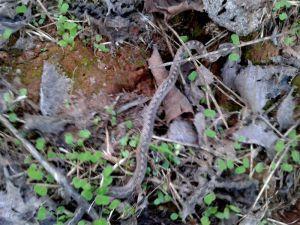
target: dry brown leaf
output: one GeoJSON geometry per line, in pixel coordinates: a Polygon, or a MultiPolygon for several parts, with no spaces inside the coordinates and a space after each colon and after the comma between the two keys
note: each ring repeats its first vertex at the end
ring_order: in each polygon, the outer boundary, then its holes
{"type": "Polygon", "coordinates": [[[171,123],[167,134],[168,138],[174,140],[186,143],[195,144],[197,141],[197,135],[192,125],[192,124],[185,120],[180,119],[182,118],[178,118],[171,122],[171,123]]]}
{"type": "Polygon", "coordinates": [[[27,130],[33,130],[38,131],[45,135],[46,134],[59,134],[65,130],[65,126],[68,124],[73,124],[74,122],[71,118],[55,117],[48,116],[34,115],[29,115],[25,114],[25,123],[24,128],[27,130]]]}
{"type": "Polygon", "coordinates": [[[285,91],[289,91],[291,89],[287,83],[288,78],[292,78],[297,74],[297,69],[292,67],[284,66],[256,66],[249,64],[246,68],[242,69],[237,76],[234,81],[234,86],[238,91],[249,107],[254,112],[258,112],[260,113],[264,111],[264,107],[269,99],[275,98],[281,94],[285,91]]]}
{"type": "Polygon", "coordinates": [[[293,97],[291,93],[282,101],[282,102],[279,107],[277,112],[276,117],[280,127],[280,129],[286,129],[293,125],[295,122],[294,117],[293,119],[294,114],[294,110],[296,105],[293,97]]]}
{"type": "MultiPolygon", "coordinates": [[[[194,120],[194,125],[197,131],[198,137],[198,144],[201,145],[205,144],[206,146],[207,140],[207,139],[205,135],[204,136],[204,132],[206,128],[206,122],[205,117],[203,113],[203,112],[199,112],[195,115],[194,120]]],[[[203,111],[205,109],[201,110],[203,111]]]]}
{"type": "Polygon", "coordinates": [[[4,98],[4,94],[7,93],[7,90],[3,89],[0,89],[0,113],[3,113],[7,111],[8,109],[7,103],[5,102],[4,98]]]}
{"type": "Polygon", "coordinates": [[[234,142],[229,140],[223,139],[225,140],[223,140],[214,147],[216,151],[220,153],[222,155],[224,155],[231,159],[236,160],[236,152],[234,148],[234,142]]]}
{"type": "MultiPolygon", "coordinates": [[[[184,113],[192,113],[193,115],[193,110],[191,105],[185,96],[175,87],[173,87],[166,97],[164,101],[164,107],[166,115],[166,119],[168,123],[178,117],[184,113]]],[[[158,85],[160,85],[163,81],[165,79],[168,77],[168,72],[165,68],[161,67],[157,68],[152,68],[151,70],[154,77],[158,85]]],[[[154,67],[163,63],[163,62],[157,49],[157,48],[154,47],[153,52],[151,56],[148,60],[149,65],[150,67],[154,67]]]]}
{"type": "Polygon", "coordinates": [[[197,72],[200,76],[199,75],[200,81],[200,85],[210,85],[214,80],[214,76],[212,72],[204,66],[202,65],[198,67],[197,68],[197,72]]]}
{"type": "Polygon", "coordinates": [[[15,186],[12,182],[8,180],[6,186],[6,192],[0,191],[0,224],[21,224],[19,225],[26,224],[30,225],[37,224],[33,222],[34,216],[41,203],[41,201],[35,197],[32,193],[25,197],[23,196],[20,188],[15,186]],[[26,223],[24,222],[24,218],[26,219],[26,223]]]}
{"type": "Polygon", "coordinates": [[[41,81],[40,94],[40,108],[43,115],[48,116],[55,116],[59,114],[65,106],[65,104],[69,99],[69,92],[72,86],[72,80],[67,77],[60,74],[55,65],[45,61],[43,67],[43,72],[41,81]]]}
{"type": "Polygon", "coordinates": [[[252,144],[256,144],[264,147],[268,149],[270,149],[278,138],[278,136],[271,129],[267,129],[269,128],[266,123],[262,121],[258,121],[258,122],[242,127],[240,129],[233,133],[233,138],[237,141],[239,141],[243,143],[252,144]],[[240,140],[242,136],[246,140],[240,140]]]}
{"type": "Polygon", "coordinates": [[[179,1],[173,0],[145,0],[144,7],[145,10],[150,13],[158,12],[164,14],[165,19],[168,19],[184,11],[190,10],[203,11],[203,6],[202,1],[196,0],[183,0],[179,1]]]}

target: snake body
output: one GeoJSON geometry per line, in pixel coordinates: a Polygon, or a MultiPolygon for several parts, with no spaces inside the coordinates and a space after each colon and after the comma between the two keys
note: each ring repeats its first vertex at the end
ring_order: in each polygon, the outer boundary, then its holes
{"type": "Polygon", "coordinates": [[[136,188],[140,186],[145,176],[147,165],[147,159],[148,151],[151,140],[153,133],[154,123],[157,111],[160,105],[166,96],[175,84],[175,83],[178,78],[181,64],[175,61],[180,60],[184,58],[186,51],[186,47],[190,50],[196,50],[198,54],[203,54],[206,50],[202,43],[197,41],[189,41],[182,46],[178,49],[174,58],[174,62],[170,69],[169,75],[157,89],[150,102],[146,111],[143,122],[143,127],[140,138],[140,141],[136,151],[136,167],[134,172],[128,183],[123,186],[114,186],[109,189],[109,195],[116,198],[122,199],[126,198],[133,193],[136,188]]]}

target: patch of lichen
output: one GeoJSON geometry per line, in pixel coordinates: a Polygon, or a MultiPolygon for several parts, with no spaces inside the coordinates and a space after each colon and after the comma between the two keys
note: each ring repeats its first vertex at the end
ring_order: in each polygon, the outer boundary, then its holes
{"type": "Polygon", "coordinates": [[[88,69],[95,63],[94,60],[87,58],[89,57],[84,57],[81,62],[81,66],[83,66],[87,69],[88,69]]]}

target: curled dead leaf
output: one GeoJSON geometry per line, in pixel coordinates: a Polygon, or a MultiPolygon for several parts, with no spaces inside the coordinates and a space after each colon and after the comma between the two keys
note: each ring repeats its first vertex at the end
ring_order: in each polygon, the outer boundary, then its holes
{"type": "MultiPolygon", "coordinates": [[[[166,119],[168,123],[170,122],[184,113],[186,113],[193,114],[193,110],[191,105],[185,96],[175,87],[173,87],[170,92],[169,92],[165,98],[164,103],[163,102],[166,115],[166,119]]],[[[163,63],[163,62],[158,51],[156,47],[154,47],[153,52],[151,56],[148,60],[149,66],[152,68],[151,71],[158,85],[162,83],[164,79],[168,77],[168,72],[165,68],[161,67],[155,68],[154,67],[163,63]]]]}
{"type": "Polygon", "coordinates": [[[293,97],[291,93],[282,101],[277,111],[276,117],[280,127],[280,129],[286,129],[293,125],[295,122],[294,118],[292,117],[294,116],[295,102],[293,97]]]}

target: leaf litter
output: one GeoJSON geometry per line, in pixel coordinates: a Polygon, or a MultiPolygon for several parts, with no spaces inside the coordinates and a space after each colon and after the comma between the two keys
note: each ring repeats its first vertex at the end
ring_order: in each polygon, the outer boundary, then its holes
{"type": "MultiPolygon", "coordinates": [[[[184,63],[182,70],[183,76],[191,78],[173,88],[158,111],[155,123],[155,138],[152,142],[148,159],[149,165],[144,187],[138,191],[138,201],[133,196],[127,200],[133,204],[139,202],[138,213],[120,222],[136,224],[182,224],[178,217],[191,224],[204,216],[208,207],[216,206],[219,210],[216,217],[209,215],[211,224],[238,224],[240,213],[246,216],[239,224],[256,224],[265,217],[271,216],[277,219],[279,215],[256,211],[267,201],[274,206],[279,203],[291,208],[297,203],[292,201],[299,186],[296,178],[299,173],[297,154],[297,126],[299,125],[298,98],[299,93],[293,82],[299,74],[297,47],[281,46],[272,39],[277,48],[281,48],[267,65],[264,61],[258,63],[245,60],[245,50],[220,38],[209,49],[217,49],[215,54],[203,53],[208,55],[196,69],[192,63],[184,63]],[[256,208],[253,205],[271,170],[272,164],[284,150],[286,146],[291,146],[291,153],[282,159],[282,163],[269,182],[270,188],[264,197],[260,198],[256,208]],[[233,110],[227,108],[224,102],[230,102],[238,96],[243,102],[233,110]],[[232,53],[238,53],[238,58],[235,62],[226,57],[232,53]],[[256,174],[258,162],[263,164],[262,174],[256,174]],[[217,197],[208,204],[205,199],[212,194],[217,197]],[[229,218],[223,219],[228,209],[232,210],[229,218]],[[224,123],[223,119],[230,125],[228,129],[224,123]]],[[[79,178],[90,182],[87,186],[92,185],[94,189],[102,182],[99,177],[105,166],[115,165],[112,173],[116,184],[125,183],[135,164],[131,158],[139,140],[139,132],[143,125],[141,119],[147,109],[146,104],[149,99],[139,92],[126,92],[126,86],[119,88],[119,93],[107,93],[98,90],[92,94],[85,94],[83,89],[73,88],[71,76],[65,75],[52,63],[44,61],[40,80],[39,103],[41,115],[36,114],[26,108],[22,109],[26,101],[18,106],[9,104],[7,87],[1,87],[0,112],[8,118],[14,109],[10,106],[19,107],[16,112],[20,118],[15,126],[28,131],[26,138],[34,143],[36,135],[44,137],[47,143],[41,153],[58,168],[68,179],[79,178]],[[99,153],[99,164],[93,164],[95,157],[99,153]]],[[[159,33],[164,32],[172,42],[175,37],[166,30],[159,30],[154,25],[155,13],[161,13],[166,21],[174,26],[179,33],[185,36],[186,28],[181,24],[186,21],[182,15],[203,16],[203,12],[207,13],[205,18],[228,30],[240,35],[245,36],[261,29],[270,20],[266,16],[269,9],[265,1],[184,1],[166,1],[154,0],[136,1],[126,0],[97,3],[77,0],[75,4],[70,4],[70,13],[83,20],[87,19],[92,25],[80,34],[81,39],[90,31],[99,33],[112,42],[111,49],[115,53],[120,43],[159,43],[159,33]]],[[[10,181],[6,181],[7,188],[1,187],[0,198],[1,222],[18,224],[25,214],[29,218],[34,220],[42,199],[30,194],[25,195],[29,201],[25,201],[18,188],[10,181]]],[[[159,44],[153,47],[152,56],[147,60],[157,87],[168,75],[168,70],[160,66],[169,51],[159,44]]],[[[66,196],[58,194],[56,188],[51,188],[50,192],[56,201],[75,211],[76,204],[66,196]]],[[[24,51],[34,51],[33,39],[19,39],[13,47],[24,51]],[[28,43],[28,48],[22,49],[22,43],[28,43]]],[[[108,217],[113,225],[122,213],[119,208],[108,217]]],[[[13,14],[10,22],[25,19],[13,14]]],[[[50,0],[46,5],[49,9],[50,15],[54,15],[50,0]]],[[[187,37],[202,39],[201,35],[194,33],[187,37]]],[[[139,85],[144,78],[136,82],[132,80],[133,86],[139,85]]],[[[102,62],[99,67],[107,68],[111,66],[102,62]]],[[[80,194],[84,196],[92,189],[88,189],[80,194]]],[[[117,80],[120,73],[111,65],[115,70],[117,80]]],[[[119,57],[118,53],[107,57],[119,57]]],[[[33,58],[37,56],[42,53],[35,53],[33,58]]],[[[16,32],[22,26],[12,30],[16,32]]],[[[6,134],[5,139],[11,141],[6,134]]]]}

